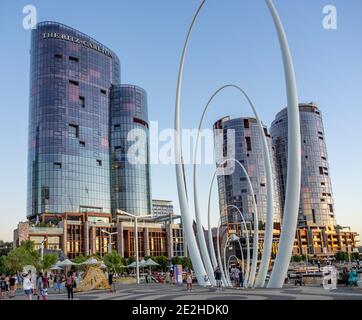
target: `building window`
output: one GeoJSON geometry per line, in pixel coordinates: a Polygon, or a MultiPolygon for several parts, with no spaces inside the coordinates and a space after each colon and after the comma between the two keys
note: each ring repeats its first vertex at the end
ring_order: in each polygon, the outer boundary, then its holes
{"type": "Polygon", "coordinates": [[[62,168],[62,164],[59,162],[54,162],[53,164],[53,168],[56,169],[61,169],[62,168]]]}
{"type": "Polygon", "coordinates": [[[251,145],[251,141],[250,137],[245,137],[247,149],[247,151],[251,151],[252,150],[251,145]]]}
{"type": "Polygon", "coordinates": [[[98,166],[102,166],[102,160],[97,159],[96,162],[98,166]]]}
{"type": "Polygon", "coordinates": [[[119,131],[121,127],[120,124],[116,124],[118,125],[114,125],[114,129],[115,131],[119,131]]]}
{"type": "Polygon", "coordinates": [[[78,62],[79,60],[79,58],[73,56],[69,56],[69,61],[71,61],[78,62]]]}
{"type": "Polygon", "coordinates": [[[80,103],[82,108],[85,108],[85,97],[81,96],[79,96],[80,103]]]}
{"type": "Polygon", "coordinates": [[[104,95],[106,94],[106,90],[102,89],[100,89],[101,94],[105,94],[104,95]]]}
{"type": "Polygon", "coordinates": [[[315,211],[313,208],[312,211],[313,223],[316,223],[315,211]]]}
{"type": "Polygon", "coordinates": [[[325,156],[324,158],[322,155],[321,159],[323,160],[327,160],[325,156]]]}
{"type": "Polygon", "coordinates": [[[260,185],[261,187],[265,187],[267,185],[265,183],[261,183],[260,185]]]}
{"type": "Polygon", "coordinates": [[[85,147],[85,142],[83,141],[79,141],[79,143],[81,147],[85,147]]]}
{"type": "Polygon", "coordinates": [[[78,138],[79,136],[79,126],[77,125],[69,124],[69,136],[73,138],[78,138]]]}
{"type": "Polygon", "coordinates": [[[60,54],[55,54],[54,57],[58,59],[61,59],[62,57],[62,55],[60,54]]]}
{"type": "Polygon", "coordinates": [[[330,213],[333,213],[335,211],[333,209],[333,205],[331,204],[329,204],[329,209],[330,213]]]}
{"type": "Polygon", "coordinates": [[[244,119],[243,121],[244,125],[244,128],[247,128],[245,129],[249,128],[249,120],[248,119],[244,119]]]}
{"type": "Polygon", "coordinates": [[[78,82],[73,80],[69,80],[69,82],[70,84],[78,86],[80,84],[78,82]]]}

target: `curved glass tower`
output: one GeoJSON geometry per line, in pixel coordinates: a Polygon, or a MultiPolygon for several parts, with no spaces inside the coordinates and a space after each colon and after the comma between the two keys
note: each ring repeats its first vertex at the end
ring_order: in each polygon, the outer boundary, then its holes
{"type": "Polygon", "coordinates": [[[110,143],[111,167],[111,203],[112,213],[116,212],[117,208],[135,215],[151,215],[151,197],[149,155],[149,131],[147,105],[147,93],[141,88],[134,85],[123,85],[114,86],[111,91],[111,122],[110,135],[111,139],[110,143]]]}
{"type": "Polygon", "coordinates": [[[27,217],[32,218],[39,214],[48,212],[57,213],[87,211],[98,212],[110,212],[109,117],[110,90],[112,85],[118,85],[120,81],[120,66],[118,57],[109,49],[90,37],[72,28],[56,22],[41,22],[32,32],[31,47],[30,95],[28,171],[27,217]]]}
{"type": "MultiPolygon", "coordinates": [[[[255,118],[234,118],[224,117],[216,122],[214,125],[215,134],[223,134],[223,146],[220,151],[226,148],[226,134],[227,130],[235,130],[235,158],[240,161],[246,169],[250,178],[253,187],[256,200],[259,217],[259,221],[265,223],[266,219],[267,205],[266,182],[266,172],[264,164],[263,155],[262,141],[258,124],[255,118]]],[[[253,222],[253,202],[246,178],[242,170],[239,166],[235,166],[235,171],[230,175],[218,176],[219,205],[221,216],[227,216],[228,223],[234,223],[239,221],[239,216],[233,207],[226,209],[227,206],[234,205],[242,212],[246,221],[253,222]]],[[[278,180],[275,178],[274,183],[275,200],[274,205],[275,214],[274,222],[280,222],[280,210],[278,180]]],[[[275,155],[272,149],[270,136],[266,126],[264,126],[264,130],[271,155],[273,175],[275,177],[275,155]]]]}
{"type": "MultiPolygon", "coordinates": [[[[325,226],[334,226],[335,222],[334,209],[332,193],[331,180],[329,174],[328,158],[321,112],[315,103],[299,104],[301,138],[302,165],[301,174],[301,190],[298,223],[301,227],[310,225],[325,226]]],[[[277,114],[275,119],[272,123],[270,131],[272,136],[273,144],[276,152],[277,166],[282,198],[282,205],[284,203],[287,173],[287,150],[288,120],[287,109],[285,108],[277,114]]]]}

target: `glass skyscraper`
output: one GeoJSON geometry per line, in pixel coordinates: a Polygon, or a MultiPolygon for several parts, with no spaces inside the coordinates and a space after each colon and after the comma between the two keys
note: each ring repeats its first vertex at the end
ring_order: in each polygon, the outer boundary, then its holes
{"type": "Polygon", "coordinates": [[[115,213],[117,208],[136,215],[147,215],[151,214],[151,195],[149,159],[148,140],[149,134],[149,130],[147,108],[147,94],[142,88],[132,85],[122,85],[113,87],[111,95],[111,141],[110,145],[111,151],[111,188],[112,190],[111,203],[112,212],[115,213]]]}
{"type": "MultiPolygon", "coordinates": [[[[299,104],[301,136],[302,170],[300,203],[298,221],[300,227],[311,225],[324,226],[335,226],[335,221],[334,208],[330,175],[329,170],[327,150],[321,112],[315,103],[299,104]]],[[[277,114],[275,119],[272,123],[270,131],[272,136],[273,145],[275,149],[276,155],[279,182],[281,190],[282,206],[284,206],[287,174],[287,161],[288,143],[287,139],[288,129],[288,120],[287,109],[285,108],[277,114]]]]}
{"type": "MultiPolygon", "coordinates": [[[[31,47],[29,134],[27,215],[30,219],[42,213],[86,212],[111,212],[111,165],[110,136],[112,119],[111,106],[111,96],[116,96],[120,83],[120,63],[116,54],[100,43],[88,36],[72,28],[56,22],[40,22],[32,32],[31,47]],[[115,94],[111,92],[115,87],[115,94]]],[[[137,199],[137,205],[146,201],[137,199]]],[[[124,187],[132,189],[128,184],[124,187]]],[[[148,173],[144,178],[149,179],[148,173]]]]}
{"type": "MultiPolygon", "coordinates": [[[[235,157],[245,168],[248,173],[253,187],[257,205],[259,220],[265,224],[267,205],[266,182],[266,172],[264,164],[262,143],[260,131],[259,127],[255,118],[234,118],[224,117],[214,124],[215,135],[219,134],[223,134],[223,148],[219,148],[226,151],[225,140],[227,130],[235,130],[235,157]]],[[[221,216],[227,216],[228,223],[232,223],[240,221],[238,216],[235,209],[226,206],[233,205],[239,208],[243,214],[246,221],[253,222],[253,199],[245,175],[239,165],[235,164],[235,171],[229,175],[219,175],[217,179],[218,181],[219,203],[221,216]],[[234,221],[237,217],[238,221],[234,221]]],[[[279,193],[278,180],[275,178],[273,182],[274,183],[275,199],[274,207],[275,211],[274,222],[280,222],[280,198],[279,193]]],[[[276,172],[274,162],[275,158],[271,143],[271,139],[266,126],[264,126],[264,133],[266,137],[272,161],[272,170],[275,177],[276,172]]]]}

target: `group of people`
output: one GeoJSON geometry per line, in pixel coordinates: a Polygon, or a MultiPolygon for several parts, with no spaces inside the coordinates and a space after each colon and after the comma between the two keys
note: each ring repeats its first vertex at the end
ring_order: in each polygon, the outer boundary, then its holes
{"type": "Polygon", "coordinates": [[[348,270],[348,268],[344,268],[342,272],[342,281],[345,285],[346,286],[352,287],[354,286],[358,286],[358,282],[359,278],[357,269],[355,268],[350,269],[352,270],[348,270]]]}
{"type": "Polygon", "coordinates": [[[73,291],[77,284],[76,279],[76,275],[72,272],[68,272],[68,275],[58,274],[54,275],[40,272],[35,273],[30,270],[19,274],[17,273],[9,276],[1,275],[0,280],[0,299],[15,298],[17,289],[23,289],[26,300],[33,300],[34,295],[39,300],[48,300],[48,290],[50,287],[50,281],[53,281],[55,290],[59,289],[59,293],[64,281],[68,294],[68,299],[72,300],[74,295],[73,291]]]}
{"type": "MultiPolygon", "coordinates": [[[[244,276],[241,268],[236,266],[235,266],[231,268],[230,273],[230,280],[234,287],[239,288],[243,288],[244,286],[244,276]]],[[[222,278],[222,274],[221,270],[219,266],[217,266],[214,272],[214,276],[216,283],[217,290],[222,290],[223,285],[222,278]]]]}
{"type": "Polygon", "coordinates": [[[25,299],[27,300],[31,300],[33,299],[33,295],[37,296],[38,301],[39,300],[47,300],[48,298],[49,278],[47,273],[44,274],[41,272],[33,274],[30,269],[28,272],[24,272],[22,275],[22,285],[25,295],[25,299]]]}
{"type": "Polygon", "coordinates": [[[11,298],[15,297],[16,291],[17,275],[15,274],[13,274],[8,277],[7,277],[4,275],[1,276],[0,281],[0,299],[4,299],[7,297],[11,298]]]}

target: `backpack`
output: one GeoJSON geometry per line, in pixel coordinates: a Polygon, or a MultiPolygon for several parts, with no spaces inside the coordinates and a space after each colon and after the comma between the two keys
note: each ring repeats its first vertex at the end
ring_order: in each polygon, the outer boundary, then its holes
{"type": "Polygon", "coordinates": [[[0,285],[2,290],[3,288],[5,291],[6,287],[6,281],[5,280],[1,280],[1,285],[0,285]]]}

